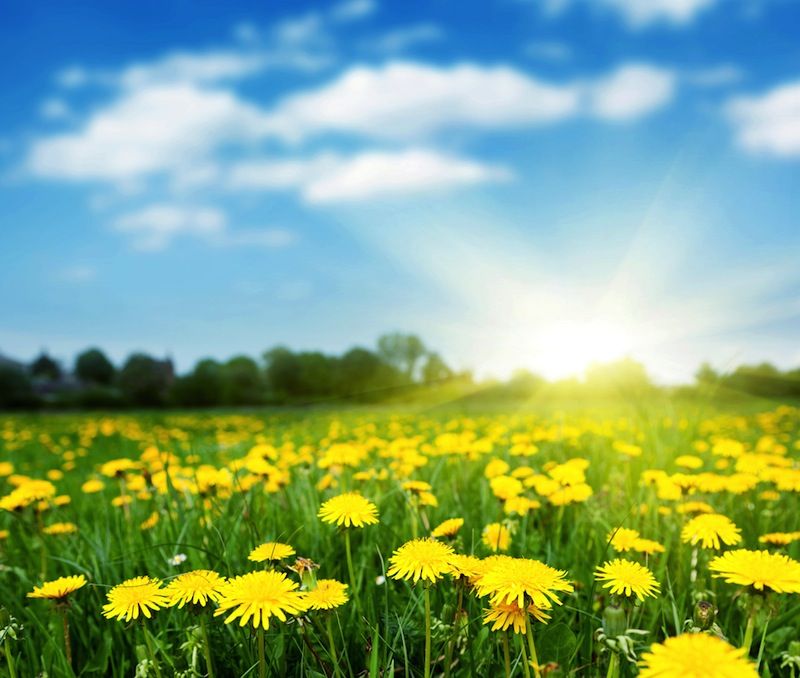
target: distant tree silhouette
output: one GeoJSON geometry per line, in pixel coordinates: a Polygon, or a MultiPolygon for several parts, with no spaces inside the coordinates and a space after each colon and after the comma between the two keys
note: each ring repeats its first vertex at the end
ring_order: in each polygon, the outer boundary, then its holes
{"type": "Polygon", "coordinates": [[[107,386],[112,384],[115,376],[115,367],[101,350],[97,348],[90,348],[83,352],[77,357],[74,370],[77,377],[84,383],[107,386]]]}
{"type": "Polygon", "coordinates": [[[31,364],[30,369],[31,374],[34,378],[52,381],[56,381],[61,378],[62,372],[60,365],[52,358],[43,351],[31,364]]]}

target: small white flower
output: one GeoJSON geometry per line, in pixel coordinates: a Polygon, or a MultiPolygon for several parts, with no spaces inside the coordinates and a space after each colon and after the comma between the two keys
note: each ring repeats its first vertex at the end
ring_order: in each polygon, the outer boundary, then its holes
{"type": "Polygon", "coordinates": [[[381,575],[379,575],[376,579],[375,581],[376,585],[380,586],[384,584],[386,580],[385,576],[381,575]]]}
{"type": "Polygon", "coordinates": [[[168,564],[174,566],[178,566],[183,563],[187,560],[186,554],[181,553],[177,553],[172,557],[168,559],[168,564]]]}

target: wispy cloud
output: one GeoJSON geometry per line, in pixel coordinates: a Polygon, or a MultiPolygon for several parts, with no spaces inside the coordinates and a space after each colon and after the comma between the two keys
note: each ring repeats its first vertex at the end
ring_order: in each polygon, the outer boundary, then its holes
{"type": "Polygon", "coordinates": [[[737,143],[748,151],[786,158],[800,157],[800,81],[794,81],[776,87],[761,95],[735,97],[728,102],[725,109],[734,129],[737,143]]]}
{"type": "Polygon", "coordinates": [[[630,29],[638,30],[658,25],[665,25],[673,27],[686,27],[696,20],[700,15],[715,5],[720,0],[549,0],[543,4],[545,11],[551,15],[556,15],[574,6],[581,6],[597,11],[616,13],[630,29]]]}
{"type": "Polygon", "coordinates": [[[591,114],[599,118],[614,121],[627,121],[641,117],[662,108],[672,100],[676,89],[677,79],[671,71],[643,64],[628,64],[590,86],[588,107],[591,114]]]}
{"type": "Polygon", "coordinates": [[[330,14],[332,20],[340,22],[347,22],[360,20],[374,13],[377,9],[377,3],[373,0],[344,0],[337,4],[331,9],[330,14]]]}
{"type": "Polygon", "coordinates": [[[445,37],[445,32],[440,26],[430,23],[422,23],[414,25],[396,29],[387,32],[370,41],[367,46],[371,49],[378,52],[391,55],[408,50],[421,44],[441,42],[445,37]]]}

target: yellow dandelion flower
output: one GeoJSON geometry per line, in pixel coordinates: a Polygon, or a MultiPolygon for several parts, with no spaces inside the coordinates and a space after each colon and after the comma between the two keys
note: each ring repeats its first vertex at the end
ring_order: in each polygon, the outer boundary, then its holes
{"type": "Polygon", "coordinates": [[[710,513],[699,515],[691,519],[683,528],[681,532],[681,538],[683,542],[695,545],[699,542],[702,548],[707,549],[712,548],[716,550],[721,549],[721,542],[727,545],[734,545],[740,543],[742,539],[739,528],[728,518],[720,514],[710,513]]]}
{"type": "Polygon", "coordinates": [[[103,490],[105,485],[102,480],[96,479],[90,479],[82,484],[81,489],[83,493],[87,494],[91,494],[99,492],[103,490]]]}
{"type": "Polygon", "coordinates": [[[333,609],[347,603],[349,599],[347,593],[347,585],[332,579],[321,579],[317,581],[317,586],[306,593],[306,601],[311,609],[333,609]]]}
{"type": "Polygon", "coordinates": [[[623,559],[615,559],[605,563],[595,571],[596,580],[605,582],[602,587],[610,589],[611,594],[628,596],[636,595],[639,600],[643,600],[645,596],[655,596],[659,591],[659,585],[652,573],[648,568],[635,562],[623,559]]]}
{"type": "Polygon", "coordinates": [[[461,518],[451,518],[453,519],[448,519],[439,524],[431,533],[431,537],[437,538],[446,537],[451,537],[455,536],[464,524],[464,520],[461,518]]]}
{"type": "Polygon", "coordinates": [[[661,553],[665,552],[665,547],[657,541],[643,538],[634,539],[633,550],[640,553],[644,553],[650,555],[657,553],[661,553]]]}
{"type": "Polygon", "coordinates": [[[78,530],[77,526],[73,523],[69,522],[57,522],[43,528],[42,532],[47,535],[58,535],[71,534],[77,532],[78,530]]]}
{"type": "Polygon", "coordinates": [[[145,576],[141,576],[127,580],[111,589],[107,595],[108,603],[103,606],[103,615],[107,618],[128,621],[132,619],[138,619],[141,614],[148,618],[152,617],[152,612],[169,604],[160,580],[145,576]]]}
{"type": "Polygon", "coordinates": [[[532,604],[528,606],[527,610],[520,607],[515,601],[509,604],[503,603],[494,606],[484,611],[484,625],[492,624],[491,631],[497,631],[499,630],[504,631],[513,626],[514,634],[522,634],[526,633],[526,619],[529,614],[539,621],[545,623],[551,618],[545,613],[532,604]]]}
{"type": "Polygon", "coordinates": [[[2,529],[1,531],[0,529],[0,540],[4,540],[8,538],[10,534],[9,530],[2,529]]]}
{"type": "Polygon", "coordinates": [[[359,527],[379,523],[377,507],[370,501],[358,493],[348,492],[332,498],[323,503],[317,516],[330,525],[334,523],[338,526],[353,527],[359,527]]]}
{"type": "Polygon", "coordinates": [[[290,580],[282,573],[272,570],[254,572],[232,578],[222,586],[222,596],[218,602],[219,607],[213,615],[217,616],[230,613],[224,621],[227,624],[237,619],[242,627],[251,622],[254,628],[261,627],[268,630],[270,617],[275,616],[281,621],[286,621],[287,614],[294,615],[300,614],[308,608],[305,595],[297,590],[298,584],[290,580]]]}
{"type": "Polygon", "coordinates": [[[249,560],[257,562],[272,561],[279,561],[289,557],[296,553],[293,547],[287,544],[278,542],[268,542],[260,545],[251,551],[248,557],[249,560]]]}
{"type": "Polygon", "coordinates": [[[628,528],[620,527],[607,537],[610,541],[611,547],[620,552],[626,552],[634,549],[634,544],[640,537],[640,533],[636,530],[628,528]]]}
{"type": "Polygon", "coordinates": [[[137,470],[141,467],[139,463],[127,458],[121,458],[108,461],[103,464],[100,469],[100,473],[108,477],[122,478],[127,472],[137,470]]]}
{"type": "Polygon", "coordinates": [[[410,541],[397,548],[389,561],[391,565],[387,573],[391,577],[397,579],[413,579],[415,583],[421,578],[434,582],[451,571],[451,562],[454,552],[450,546],[431,538],[424,538],[410,541]]]}
{"type": "Polygon", "coordinates": [[[662,643],[653,645],[642,657],[639,678],[757,678],[758,674],[746,657],[746,650],[741,648],[737,649],[715,636],[701,633],[686,633],[667,639],[662,643]]]}
{"type": "Polygon", "coordinates": [[[764,544],[779,545],[787,545],[797,540],[800,540],[800,531],[794,532],[781,532],[769,533],[759,536],[759,542],[764,544]]]}
{"type": "Polygon", "coordinates": [[[500,523],[491,523],[485,527],[482,533],[482,543],[494,552],[508,550],[511,542],[511,534],[508,528],[500,523]]]}
{"type": "Polygon", "coordinates": [[[34,587],[33,591],[27,594],[28,598],[39,598],[57,600],[64,598],[75,591],[83,587],[87,583],[84,575],[77,575],[73,576],[61,577],[52,581],[44,582],[40,587],[34,587]]]}
{"type": "Polygon", "coordinates": [[[490,604],[494,606],[515,602],[520,607],[532,604],[542,611],[552,608],[552,602],[560,603],[556,592],[573,592],[573,585],[565,579],[566,572],[557,570],[537,560],[520,558],[497,557],[484,561],[487,566],[483,573],[478,576],[476,583],[477,591],[480,596],[490,596],[490,604]]]}
{"type": "Polygon", "coordinates": [[[164,588],[164,592],[167,597],[167,605],[182,608],[188,603],[202,607],[206,606],[209,600],[216,603],[221,596],[221,589],[227,580],[216,572],[208,570],[195,570],[178,575],[164,588]]]}
{"type": "Polygon", "coordinates": [[[457,577],[473,578],[479,575],[483,571],[482,562],[480,559],[474,556],[458,554],[451,555],[450,566],[450,574],[457,577]]]}
{"type": "Polygon", "coordinates": [[[151,515],[140,524],[140,530],[145,531],[151,529],[157,525],[160,519],[160,517],[158,513],[154,511],[151,515]]]}
{"type": "Polygon", "coordinates": [[[768,588],[780,593],[800,593],[800,562],[794,560],[785,555],[771,553],[765,550],[755,551],[741,549],[727,552],[711,561],[708,568],[718,577],[723,578],[726,582],[743,586],[751,586],[760,591],[768,588]]]}

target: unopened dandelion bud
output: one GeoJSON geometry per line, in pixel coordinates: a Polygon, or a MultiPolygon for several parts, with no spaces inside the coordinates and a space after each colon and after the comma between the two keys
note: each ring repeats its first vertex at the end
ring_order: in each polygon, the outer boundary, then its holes
{"type": "Polygon", "coordinates": [[[625,634],[627,627],[626,613],[620,606],[610,605],[603,610],[603,628],[605,635],[609,638],[615,638],[625,634]]]}
{"type": "Polygon", "coordinates": [[[693,614],[693,620],[696,627],[703,631],[711,629],[715,622],[717,610],[713,604],[707,601],[701,600],[695,606],[693,614]]]}

